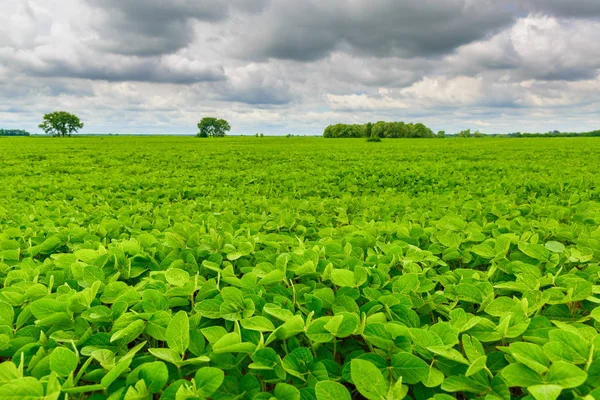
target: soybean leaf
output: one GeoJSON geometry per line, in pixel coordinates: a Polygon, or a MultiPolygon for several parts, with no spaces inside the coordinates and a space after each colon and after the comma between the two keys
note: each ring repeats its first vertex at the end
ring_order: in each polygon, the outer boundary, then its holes
{"type": "Polygon", "coordinates": [[[315,388],[317,400],[351,400],[350,394],[346,388],[338,382],[326,381],[321,381],[316,384],[315,388]]]}
{"type": "Polygon", "coordinates": [[[360,394],[370,400],[379,400],[386,397],[389,387],[389,385],[377,367],[368,361],[357,359],[351,360],[351,372],[352,380],[360,394]]]}
{"type": "Polygon", "coordinates": [[[180,311],[174,315],[166,330],[166,336],[168,347],[183,356],[189,345],[190,338],[189,333],[189,321],[187,313],[184,311],[180,311]]]}

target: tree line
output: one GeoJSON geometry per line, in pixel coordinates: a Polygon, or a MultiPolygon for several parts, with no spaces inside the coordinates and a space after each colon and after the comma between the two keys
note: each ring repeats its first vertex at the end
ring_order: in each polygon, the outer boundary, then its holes
{"type": "MultiPolygon", "coordinates": [[[[341,124],[330,125],[325,128],[323,136],[327,138],[365,138],[376,140],[383,138],[440,138],[449,137],[470,138],[499,137],[517,138],[524,137],[600,137],[600,130],[585,132],[561,132],[556,130],[545,133],[527,133],[515,132],[507,134],[491,134],[478,131],[473,132],[469,129],[453,134],[446,135],[445,131],[440,131],[436,134],[429,128],[421,123],[390,122],[380,121],[375,123],[357,124],[341,124]]],[[[76,115],[63,111],[56,111],[43,116],[43,122],[38,126],[47,134],[53,136],[69,136],[85,126],[76,115]]],[[[232,128],[227,120],[210,117],[205,117],[197,125],[199,131],[196,137],[224,137],[232,128]]],[[[28,131],[17,129],[0,129],[0,136],[31,136],[28,131]]]]}
{"type": "Polygon", "coordinates": [[[510,133],[506,136],[511,137],[571,137],[600,137],[600,130],[594,130],[596,131],[584,132],[567,132],[553,131],[545,133],[524,133],[518,132],[510,133]]]}
{"type": "MultiPolygon", "coordinates": [[[[326,127],[323,136],[326,138],[367,138],[371,137],[388,138],[430,138],[439,137],[429,128],[421,123],[388,122],[380,121],[375,123],[357,124],[337,124],[326,127]]],[[[444,137],[444,131],[439,131],[440,137],[444,137]]]]}
{"type": "Polygon", "coordinates": [[[587,132],[561,132],[557,130],[544,133],[528,133],[514,132],[506,134],[500,133],[483,133],[478,130],[472,133],[470,129],[468,129],[459,132],[459,133],[447,136],[453,137],[466,138],[483,138],[490,137],[513,138],[536,138],[559,137],[600,137],[600,130],[598,130],[587,132]]]}
{"type": "Polygon", "coordinates": [[[0,129],[0,136],[30,136],[30,133],[24,130],[16,129],[0,129]]]}

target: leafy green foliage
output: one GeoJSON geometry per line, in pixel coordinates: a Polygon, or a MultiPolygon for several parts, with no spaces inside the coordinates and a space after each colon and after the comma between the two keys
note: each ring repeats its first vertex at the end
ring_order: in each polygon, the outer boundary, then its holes
{"type": "Polygon", "coordinates": [[[38,126],[47,134],[53,136],[71,136],[71,134],[83,128],[84,125],[76,115],[63,111],[56,111],[44,115],[43,122],[38,126]]]}
{"type": "Polygon", "coordinates": [[[388,122],[380,121],[374,124],[370,123],[361,125],[355,124],[337,124],[326,127],[323,136],[326,138],[358,138],[365,137],[371,141],[377,141],[376,138],[431,138],[435,137],[433,131],[421,123],[388,122]]]}
{"type": "Polygon", "coordinates": [[[229,123],[223,119],[219,119],[211,117],[204,117],[198,124],[199,133],[196,135],[199,137],[224,137],[227,132],[231,130],[229,123]]]}
{"type": "Polygon", "coordinates": [[[225,138],[217,143],[177,138],[83,138],[70,142],[7,138],[2,140],[13,145],[0,166],[3,198],[0,210],[0,398],[15,399],[311,399],[324,400],[360,398],[375,399],[592,399],[600,396],[600,229],[599,143],[591,139],[515,140],[485,139],[486,147],[475,141],[384,141],[377,146],[355,141],[265,137],[257,149],[255,138],[225,138]]]}

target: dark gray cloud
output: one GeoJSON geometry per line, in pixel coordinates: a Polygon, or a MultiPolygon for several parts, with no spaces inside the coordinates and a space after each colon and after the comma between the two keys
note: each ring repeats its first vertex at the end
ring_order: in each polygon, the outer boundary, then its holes
{"type": "Polygon", "coordinates": [[[118,54],[144,56],[152,56],[173,53],[187,46],[195,39],[194,22],[198,21],[211,22],[218,22],[230,18],[232,10],[251,12],[259,12],[269,0],[242,0],[224,1],[202,0],[171,0],[167,1],[159,0],[84,0],[91,6],[97,10],[99,18],[93,25],[99,36],[94,44],[103,50],[118,54]]]}
{"type": "Polygon", "coordinates": [[[29,54],[13,51],[0,49],[0,62],[13,67],[20,73],[40,77],[75,78],[90,80],[100,80],[114,82],[120,82],[124,81],[187,84],[225,80],[226,78],[222,67],[175,56],[166,56],[150,58],[140,57],[121,57],[104,55],[101,59],[96,59],[97,54],[84,52],[80,53],[74,58],[69,55],[61,56],[42,54],[29,54]]]}
{"type": "Polygon", "coordinates": [[[266,59],[271,58],[304,61],[313,61],[327,56],[336,49],[362,55],[412,57],[446,54],[465,44],[482,39],[513,22],[516,16],[508,9],[491,0],[482,0],[475,2],[468,0],[409,0],[405,1],[385,0],[357,0],[350,2],[342,0],[310,0],[291,3],[285,0],[271,2],[271,7],[264,13],[252,19],[248,31],[238,38],[236,50],[251,59],[266,59]]]}
{"type": "Polygon", "coordinates": [[[600,1],[596,0],[527,0],[522,3],[526,10],[540,13],[553,15],[561,17],[584,18],[593,18],[600,17],[600,1]]]}

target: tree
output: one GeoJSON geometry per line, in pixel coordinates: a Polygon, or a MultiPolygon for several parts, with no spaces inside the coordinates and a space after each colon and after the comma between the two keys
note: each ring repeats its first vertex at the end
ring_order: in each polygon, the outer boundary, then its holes
{"type": "Polygon", "coordinates": [[[371,136],[384,137],[385,137],[385,135],[386,127],[387,123],[383,121],[379,121],[373,125],[371,133],[372,132],[371,136]]]}
{"type": "Polygon", "coordinates": [[[197,125],[200,131],[197,136],[200,137],[224,137],[227,132],[231,130],[229,123],[223,119],[219,119],[211,117],[205,117],[197,125]]]}
{"type": "Polygon", "coordinates": [[[440,130],[437,135],[438,138],[445,138],[445,132],[444,130],[440,130]]]}
{"type": "Polygon", "coordinates": [[[76,132],[84,126],[84,125],[76,115],[63,111],[57,111],[43,115],[43,123],[38,126],[47,134],[53,136],[71,136],[72,133],[76,132]]]}
{"type": "Polygon", "coordinates": [[[470,138],[471,136],[471,130],[469,129],[461,131],[457,135],[459,136],[457,137],[466,138],[470,138]]]}
{"type": "Polygon", "coordinates": [[[421,123],[418,123],[414,125],[413,130],[414,128],[414,133],[413,137],[422,138],[429,138],[433,137],[433,131],[425,126],[425,125],[421,123]]]}
{"type": "Polygon", "coordinates": [[[372,131],[373,123],[369,122],[365,125],[365,134],[367,138],[371,137],[372,135],[372,131]]]}

